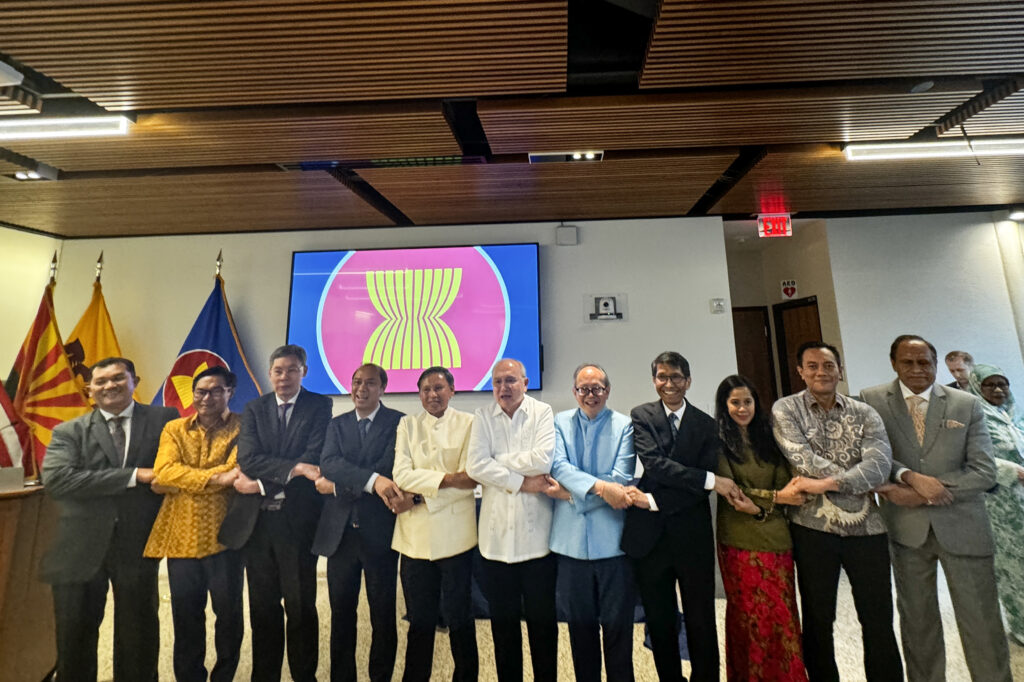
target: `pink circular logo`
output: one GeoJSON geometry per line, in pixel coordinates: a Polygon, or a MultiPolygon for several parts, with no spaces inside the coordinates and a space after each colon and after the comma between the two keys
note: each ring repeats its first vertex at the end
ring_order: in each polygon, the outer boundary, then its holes
{"type": "Polygon", "coordinates": [[[502,279],[491,259],[479,247],[455,247],[451,248],[356,251],[340,262],[328,280],[321,298],[317,322],[319,349],[323,362],[335,385],[344,393],[350,392],[351,374],[363,363],[374,362],[388,371],[388,388],[393,392],[416,391],[416,381],[424,369],[438,364],[452,370],[458,389],[479,389],[488,380],[491,367],[501,356],[507,342],[509,325],[509,303],[502,279]]]}

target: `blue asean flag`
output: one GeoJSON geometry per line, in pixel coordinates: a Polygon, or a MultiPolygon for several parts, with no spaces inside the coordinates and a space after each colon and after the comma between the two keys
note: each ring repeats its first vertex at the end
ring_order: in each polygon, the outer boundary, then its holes
{"type": "Polygon", "coordinates": [[[229,405],[232,412],[241,413],[246,403],[260,396],[260,388],[247,362],[227,303],[223,279],[217,275],[214,288],[182,346],[179,354],[161,388],[152,401],[152,405],[163,405],[176,408],[183,417],[195,414],[192,395],[192,383],[195,376],[212,366],[223,366],[237,375],[237,386],[229,405]]]}

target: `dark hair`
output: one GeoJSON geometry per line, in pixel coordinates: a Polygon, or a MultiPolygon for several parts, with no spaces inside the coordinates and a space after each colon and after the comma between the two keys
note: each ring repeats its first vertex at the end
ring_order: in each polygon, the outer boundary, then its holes
{"type": "Polygon", "coordinates": [[[739,388],[749,389],[754,402],[754,415],[746,430],[750,445],[756,458],[777,466],[781,461],[781,454],[772,432],[771,414],[763,411],[755,385],[748,379],[740,375],[730,375],[721,382],[716,392],[715,407],[715,415],[724,453],[729,460],[737,463],[742,461],[744,448],[742,434],[739,425],[730,417],[728,409],[728,400],[733,390],[739,388]]]}
{"type": "Polygon", "coordinates": [[[896,337],[890,347],[890,360],[895,361],[898,348],[903,342],[918,341],[924,343],[930,349],[933,361],[937,366],[937,352],[934,346],[924,338],[918,335],[908,334],[904,334],[896,337]]]}
{"type": "Polygon", "coordinates": [[[973,357],[970,353],[960,350],[953,350],[946,354],[945,358],[945,362],[949,362],[958,359],[962,359],[967,364],[973,366],[975,363],[973,357]]]}
{"type": "Polygon", "coordinates": [[[113,356],[99,360],[90,367],[90,374],[98,369],[118,364],[123,365],[128,373],[133,377],[137,377],[135,366],[133,362],[126,358],[113,356]]]}
{"type": "MultiPolygon", "coordinates": [[[[417,387],[420,388],[424,379],[433,374],[439,374],[443,375],[449,386],[454,391],[454,378],[452,373],[449,369],[442,366],[433,366],[423,371],[417,381],[417,387]]],[[[386,386],[386,380],[382,379],[382,383],[386,386]]]]}
{"type": "Polygon", "coordinates": [[[652,377],[657,376],[657,364],[665,364],[675,367],[681,371],[685,378],[690,378],[690,369],[688,361],[679,353],[672,351],[666,351],[661,353],[652,361],[651,365],[652,377]]]}
{"type": "Polygon", "coordinates": [[[271,366],[276,359],[287,357],[295,357],[302,366],[306,367],[307,355],[305,349],[299,345],[291,344],[287,344],[278,347],[271,353],[269,361],[271,366]]]}
{"type": "Polygon", "coordinates": [[[234,389],[237,385],[237,376],[225,367],[221,366],[213,366],[203,371],[194,377],[192,384],[193,391],[200,380],[207,377],[222,377],[225,387],[234,389]]]}
{"type": "Polygon", "coordinates": [[[589,368],[593,368],[601,372],[603,376],[603,384],[605,388],[610,388],[610,379],[605,369],[601,366],[595,363],[588,362],[579,365],[575,370],[573,374],[573,380],[574,386],[580,372],[584,369],[589,368]]]}
{"type": "Polygon", "coordinates": [[[837,365],[841,366],[841,361],[838,349],[832,345],[820,340],[808,341],[800,345],[796,353],[797,365],[802,367],[802,360],[804,353],[808,350],[817,349],[828,350],[834,355],[837,365]]]}
{"type": "Polygon", "coordinates": [[[364,363],[358,367],[353,373],[353,380],[356,373],[363,369],[369,368],[376,371],[381,382],[382,388],[386,388],[388,380],[386,371],[379,365],[372,363],[364,363]]]}

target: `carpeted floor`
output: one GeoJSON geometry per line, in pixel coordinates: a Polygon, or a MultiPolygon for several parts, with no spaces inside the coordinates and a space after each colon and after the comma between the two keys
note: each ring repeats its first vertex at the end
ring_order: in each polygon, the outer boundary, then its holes
{"type": "MultiPolygon", "coordinates": [[[[844,682],[864,681],[860,633],[849,588],[844,575],[840,588],[836,636],[836,651],[841,675],[844,682]]],[[[943,583],[940,598],[947,650],[947,679],[953,682],[969,680],[949,598],[943,583]]],[[[173,680],[172,658],[173,634],[166,576],[163,572],[160,585],[161,601],[161,648],[160,677],[166,680],[173,680]]],[[[321,640],[318,679],[328,680],[330,667],[328,648],[330,613],[324,572],[325,564],[321,560],[318,593],[321,640]]],[[[477,621],[477,633],[480,655],[480,681],[496,680],[489,622],[477,621]]],[[[99,680],[111,680],[112,606],[112,597],[108,602],[100,639],[99,680]]],[[[634,663],[638,682],[655,682],[657,678],[650,652],[642,646],[643,626],[639,624],[635,631],[634,663]]],[[[452,663],[446,634],[439,631],[435,644],[433,680],[451,680],[452,663]]],[[[368,608],[364,598],[360,602],[357,660],[358,669],[365,674],[370,638],[368,608]]],[[[562,623],[559,634],[559,680],[572,680],[573,676],[567,629],[562,623]]],[[[250,671],[250,638],[247,624],[240,665],[236,675],[236,680],[248,680],[250,671]]],[[[1024,647],[1010,642],[1011,662],[1015,679],[1024,680],[1024,647]]],[[[407,626],[404,620],[399,620],[399,647],[394,681],[400,680],[404,653],[404,639],[407,626]]],[[[725,600],[719,599],[717,603],[719,620],[719,638],[723,662],[721,679],[725,680],[724,651],[724,622],[725,600]]],[[[212,638],[213,614],[208,611],[207,635],[208,639],[207,666],[211,667],[214,660],[212,638]]],[[[533,680],[527,652],[523,657],[527,663],[523,680],[533,680]]],[[[405,612],[399,586],[399,614],[405,612]]],[[[282,680],[291,680],[285,669],[282,680]]],[[[528,646],[524,630],[524,646],[528,646]]],[[[684,662],[684,674],[689,669],[684,662]]]]}

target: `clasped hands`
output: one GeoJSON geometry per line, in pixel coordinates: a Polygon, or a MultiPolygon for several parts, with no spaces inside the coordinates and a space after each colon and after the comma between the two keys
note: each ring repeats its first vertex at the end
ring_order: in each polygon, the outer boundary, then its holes
{"type": "MultiPolygon", "coordinates": [[[[614,509],[622,510],[632,506],[637,506],[643,508],[649,508],[645,494],[634,486],[627,486],[617,483],[598,479],[591,490],[614,509]]],[[[542,493],[554,499],[571,500],[571,494],[552,477],[548,474],[525,476],[520,489],[521,492],[542,493]]]]}
{"type": "Polygon", "coordinates": [[[938,478],[912,471],[908,471],[903,474],[902,483],[889,483],[880,487],[875,491],[888,501],[899,506],[915,507],[923,505],[932,506],[945,506],[951,504],[954,500],[952,493],[938,478]]]}

